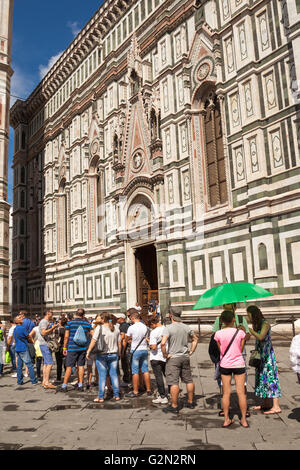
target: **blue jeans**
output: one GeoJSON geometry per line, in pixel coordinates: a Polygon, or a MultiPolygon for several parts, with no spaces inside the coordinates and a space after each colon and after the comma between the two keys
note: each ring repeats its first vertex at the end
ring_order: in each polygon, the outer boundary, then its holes
{"type": "Polygon", "coordinates": [[[99,376],[99,398],[104,400],[104,394],[106,382],[107,374],[109,373],[112,385],[114,397],[119,397],[119,383],[117,370],[118,368],[118,354],[106,354],[102,355],[97,355],[96,360],[96,364],[99,376]]]}
{"type": "Polygon", "coordinates": [[[16,346],[14,345],[9,347],[9,352],[11,359],[12,367],[12,371],[16,371],[17,370],[16,363],[16,355],[15,348],[16,346]]]}
{"type": "Polygon", "coordinates": [[[29,374],[30,379],[32,384],[36,384],[37,380],[34,369],[28,350],[20,352],[16,352],[17,360],[17,381],[18,385],[22,385],[23,383],[23,375],[22,371],[23,365],[24,364],[27,366],[29,374]]]}
{"type": "Polygon", "coordinates": [[[140,368],[142,373],[145,373],[149,371],[148,366],[148,351],[146,350],[138,350],[133,353],[131,366],[132,368],[132,374],[139,374],[139,373],[140,368]]]}

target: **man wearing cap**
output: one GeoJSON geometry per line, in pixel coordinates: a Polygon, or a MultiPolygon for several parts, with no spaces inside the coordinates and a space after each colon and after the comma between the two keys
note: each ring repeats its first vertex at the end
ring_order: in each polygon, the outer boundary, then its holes
{"type": "Polygon", "coordinates": [[[167,360],[166,367],[166,377],[167,385],[170,386],[171,401],[171,405],[163,409],[164,412],[169,412],[177,414],[179,411],[178,401],[179,391],[179,377],[186,385],[188,399],[186,406],[192,409],[195,407],[194,402],[194,393],[195,387],[193,382],[190,364],[190,357],[194,352],[198,343],[198,338],[190,326],[184,324],[181,320],[181,310],[172,306],[169,311],[169,317],[172,323],[166,326],[163,332],[163,337],[161,343],[161,348],[164,356],[167,360]],[[189,336],[192,340],[192,345],[190,351],[188,346],[189,336]],[[166,344],[168,341],[168,354],[166,350],[166,344]]]}

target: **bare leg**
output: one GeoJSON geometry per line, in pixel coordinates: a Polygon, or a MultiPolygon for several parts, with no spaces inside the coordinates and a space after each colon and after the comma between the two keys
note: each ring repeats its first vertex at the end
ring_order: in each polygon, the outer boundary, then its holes
{"type": "Polygon", "coordinates": [[[224,412],[224,421],[223,426],[228,426],[231,422],[229,415],[230,396],[231,394],[231,375],[221,375],[222,383],[223,387],[222,408],[224,412]]]}
{"type": "Polygon", "coordinates": [[[71,375],[72,371],[72,367],[67,367],[65,373],[64,378],[64,382],[62,382],[66,385],[67,385],[71,375]]]}
{"type": "Polygon", "coordinates": [[[246,398],[244,382],[245,380],[245,374],[241,374],[243,375],[234,375],[234,377],[236,385],[236,389],[238,397],[239,405],[241,413],[241,419],[240,421],[243,427],[248,427],[248,424],[246,420],[247,402],[246,398]]]}
{"type": "Polygon", "coordinates": [[[83,384],[84,378],[84,368],[83,366],[79,366],[78,369],[78,379],[79,383],[83,384]]]}
{"type": "Polygon", "coordinates": [[[189,383],[187,384],[186,385],[187,392],[188,398],[188,403],[190,403],[192,404],[194,399],[194,395],[195,387],[194,383],[189,383]]]}
{"type": "Polygon", "coordinates": [[[171,405],[173,408],[177,408],[178,406],[179,389],[179,385],[171,385],[170,389],[171,399],[171,405]]]}
{"type": "Polygon", "coordinates": [[[145,372],[144,374],[143,372],[143,377],[147,392],[151,392],[151,387],[150,376],[149,372],[145,372]]]}
{"type": "Polygon", "coordinates": [[[132,378],[133,386],[133,392],[136,394],[138,394],[139,390],[139,374],[133,374],[132,378]]]}
{"type": "Polygon", "coordinates": [[[273,398],[273,405],[270,410],[264,412],[264,414],[272,414],[281,413],[281,409],[279,405],[279,398],[273,398]]]}
{"type": "Polygon", "coordinates": [[[51,371],[52,367],[52,365],[44,365],[43,372],[43,385],[50,385],[50,381],[49,383],[51,371]]]}

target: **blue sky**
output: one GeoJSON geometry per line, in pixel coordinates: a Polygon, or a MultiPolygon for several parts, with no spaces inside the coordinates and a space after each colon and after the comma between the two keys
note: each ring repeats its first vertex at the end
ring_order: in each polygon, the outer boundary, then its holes
{"type": "MultiPolygon", "coordinates": [[[[14,71],[11,87],[11,104],[15,101],[14,95],[20,98],[27,98],[40,81],[43,75],[73,40],[102,4],[103,0],[18,0],[14,0],[13,31],[12,56],[12,67],[14,71]]],[[[9,163],[8,202],[12,204],[12,173],[11,166],[13,158],[13,129],[10,128],[9,163]]]]}

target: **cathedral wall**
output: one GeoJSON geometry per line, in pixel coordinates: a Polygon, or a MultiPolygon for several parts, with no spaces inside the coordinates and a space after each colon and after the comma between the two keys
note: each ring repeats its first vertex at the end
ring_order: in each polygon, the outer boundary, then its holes
{"type": "MultiPolygon", "coordinates": [[[[29,115],[26,154],[19,147],[15,154],[15,173],[26,167],[26,189],[19,181],[14,188],[15,279],[16,289],[33,308],[51,307],[56,311],[72,311],[82,304],[91,313],[101,310],[123,311],[134,303],[129,290],[135,290],[134,261],[129,250],[139,244],[127,236],[140,222],[138,211],[122,212],[125,198],[130,209],[140,195],[152,206],[149,218],[153,226],[159,225],[148,241],[156,245],[158,280],[162,308],[166,309],[169,303],[182,307],[187,315],[192,315],[192,305],[206,289],[227,281],[255,282],[271,290],[275,295],[266,308],[279,312],[300,310],[298,255],[300,248],[299,222],[300,209],[299,186],[299,104],[291,87],[297,55],[297,37],[293,38],[295,52],[291,51],[291,42],[282,23],[280,6],[270,1],[233,0],[194,2],[133,1],[133,7],[114,23],[98,44],[86,53],[71,73],[66,73],[42,106],[29,115]],[[19,254],[23,236],[17,229],[26,212],[26,257],[22,261],[19,254]],[[214,136],[209,134],[214,119],[214,136]],[[20,280],[26,271],[26,285],[20,280]],[[22,206],[26,190],[26,208],[22,206]]],[[[56,67],[45,77],[44,89],[60,64],[68,64],[68,49],[56,67]]],[[[291,9],[289,21],[295,29],[295,10],[291,9]]]]}

